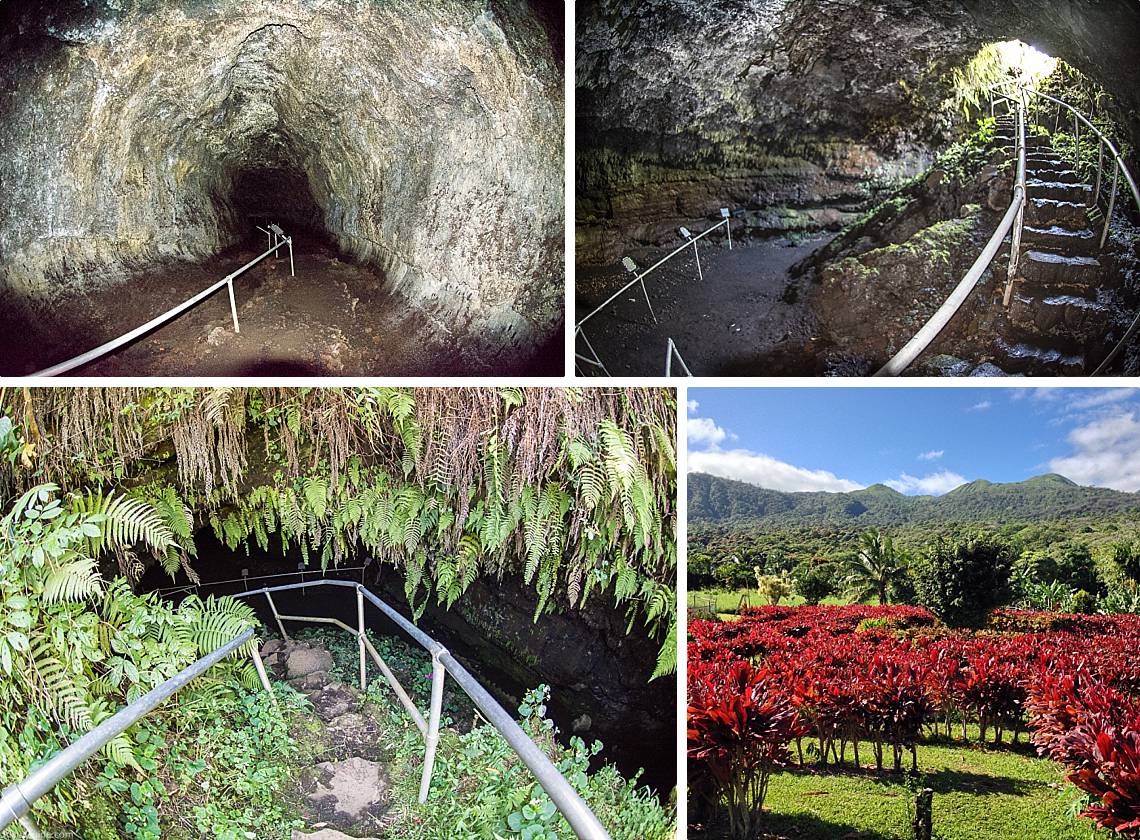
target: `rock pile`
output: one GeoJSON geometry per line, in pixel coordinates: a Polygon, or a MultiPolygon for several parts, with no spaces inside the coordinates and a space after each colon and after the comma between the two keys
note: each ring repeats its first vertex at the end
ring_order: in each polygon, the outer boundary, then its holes
{"type": "Polygon", "coordinates": [[[348,836],[340,832],[379,832],[387,809],[385,794],[388,782],[381,758],[379,743],[380,728],[370,707],[358,689],[335,680],[332,675],[333,657],[326,649],[298,641],[269,640],[263,644],[261,651],[267,670],[307,696],[323,726],[322,747],[313,757],[319,760],[301,773],[301,791],[306,802],[305,815],[307,823],[318,831],[314,835],[295,830],[293,839],[336,840],[348,836]]]}

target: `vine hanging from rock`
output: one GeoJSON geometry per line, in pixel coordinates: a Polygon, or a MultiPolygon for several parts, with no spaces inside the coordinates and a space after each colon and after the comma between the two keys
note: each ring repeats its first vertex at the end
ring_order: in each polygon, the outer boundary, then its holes
{"type": "Polygon", "coordinates": [[[627,608],[631,627],[640,619],[649,633],[665,638],[658,673],[673,670],[676,550],[676,396],[670,389],[451,388],[447,389],[128,388],[124,389],[25,389],[3,395],[0,407],[19,427],[36,456],[0,467],[7,495],[48,480],[69,487],[121,492],[151,503],[171,531],[176,546],[162,563],[168,571],[192,567],[194,530],[208,525],[231,549],[269,548],[274,534],[282,547],[299,546],[306,559],[333,568],[356,552],[403,569],[407,598],[419,615],[431,597],[450,607],[478,577],[521,576],[537,593],[535,619],[549,609],[580,607],[596,592],[627,608]]]}

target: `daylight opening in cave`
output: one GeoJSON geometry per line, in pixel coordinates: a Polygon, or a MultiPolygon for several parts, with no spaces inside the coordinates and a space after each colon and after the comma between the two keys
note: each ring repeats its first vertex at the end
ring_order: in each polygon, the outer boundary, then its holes
{"type": "Polygon", "coordinates": [[[1140,211],[1135,148],[1140,137],[1140,10],[1125,1],[1085,6],[1054,16],[994,2],[850,4],[828,0],[749,2],[729,13],[660,0],[648,11],[612,0],[588,8],[578,21],[577,311],[603,310],[576,331],[581,374],[663,375],[667,358],[698,375],[1060,375],[1140,372],[1136,234],[1140,211]],[[1025,89],[1024,148],[1018,144],[1020,89],[1025,89]]]}
{"type": "Polygon", "coordinates": [[[323,374],[553,373],[562,320],[562,65],[553,47],[561,20],[522,0],[486,8],[465,3],[382,6],[337,0],[313,9],[304,3],[222,3],[200,8],[91,6],[77,0],[48,8],[34,2],[8,2],[0,13],[0,172],[7,205],[0,226],[0,372],[26,375],[129,332],[245,265],[265,249],[260,226],[273,221],[298,240],[296,276],[279,270],[274,259],[251,268],[233,283],[241,333],[226,328],[231,315],[225,293],[76,370],[84,374],[238,374],[290,367],[323,374]]]}

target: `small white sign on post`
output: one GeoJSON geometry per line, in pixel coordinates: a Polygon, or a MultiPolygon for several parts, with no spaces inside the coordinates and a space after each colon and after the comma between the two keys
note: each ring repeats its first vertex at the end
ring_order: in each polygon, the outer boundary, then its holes
{"type": "Polygon", "coordinates": [[[733,246],[732,244],[730,212],[728,208],[721,208],[720,212],[725,224],[727,232],[729,249],[732,250],[733,246]]]}

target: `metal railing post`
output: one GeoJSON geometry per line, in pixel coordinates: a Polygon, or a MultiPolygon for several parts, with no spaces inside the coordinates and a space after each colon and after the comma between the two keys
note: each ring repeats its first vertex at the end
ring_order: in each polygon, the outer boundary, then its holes
{"type": "Polygon", "coordinates": [[[607,369],[594,348],[583,330],[580,328],[576,330],[576,334],[580,336],[592,355],[592,358],[582,356],[581,354],[575,353],[576,358],[587,362],[597,367],[600,367],[607,377],[610,375],[607,369]]]}
{"type": "Polygon", "coordinates": [[[1102,182],[1104,151],[1104,145],[1098,136],[1098,157],[1097,170],[1095,182],[1088,207],[1095,207],[1099,199],[1099,193],[1102,182]]]}
{"type": "Polygon", "coordinates": [[[1074,135],[1074,152],[1076,169],[1079,174],[1080,172],[1081,150],[1079,140],[1080,140],[1079,123],[1075,112],[1073,117],[1074,135]]]}
{"type": "Polygon", "coordinates": [[[694,240],[693,244],[695,260],[696,260],[696,265],[698,269],[699,281],[703,284],[703,273],[700,262],[699,257],[699,253],[697,249],[697,244],[694,240]]]}
{"type": "Polygon", "coordinates": [[[227,279],[227,287],[234,329],[235,333],[240,333],[240,328],[237,315],[235,298],[233,286],[233,282],[232,277],[227,279]]]}
{"type": "Polygon", "coordinates": [[[46,840],[34,818],[30,814],[26,814],[18,818],[18,822],[23,828],[31,840],[46,840]]]}
{"type": "Polygon", "coordinates": [[[419,794],[419,802],[423,805],[427,800],[438,742],[444,683],[446,675],[446,670],[440,658],[447,650],[438,650],[433,653],[431,700],[427,733],[425,737],[425,758],[419,794]]]}
{"type": "Polygon", "coordinates": [[[1104,247],[1108,234],[1116,196],[1118,175],[1120,166],[1118,161],[1114,162],[1113,177],[1108,206],[1105,216],[1105,221],[1099,245],[1100,249],[1104,247]]]}
{"type": "Polygon", "coordinates": [[[644,274],[639,279],[648,307],[655,323],[659,323],[657,319],[648,295],[646,287],[644,283],[644,274]]]}
{"type": "Polygon", "coordinates": [[[293,249],[293,242],[292,237],[287,238],[290,262],[290,268],[291,276],[295,276],[294,262],[293,249]]]}
{"type": "Polygon", "coordinates": [[[1016,178],[1014,192],[1014,200],[1016,201],[1020,192],[1020,203],[1011,232],[1011,249],[1007,274],[1007,280],[1003,296],[1003,306],[1008,308],[1012,299],[1013,288],[1019,263],[1021,239],[1024,221],[1026,199],[1025,124],[1026,96],[1023,88],[1018,101],[1016,178]]]}
{"type": "Polygon", "coordinates": [[[266,591],[265,594],[270,605],[273,616],[277,623],[283,639],[288,641],[289,637],[285,629],[284,625],[276,608],[275,603],[269,591],[266,591]]]}
{"type": "Polygon", "coordinates": [[[367,687],[366,678],[365,622],[364,619],[364,599],[361,589],[356,589],[356,595],[358,615],[358,637],[359,659],[360,687],[361,691],[365,692],[367,687]]]}
{"type": "Polygon", "coordinates": [[[277,699],[273,691],[268,678],[262,658],[256,644],[251,644],[251,655],[262,686],[270,698],[274,706],[278,705],[277,699]]]}

